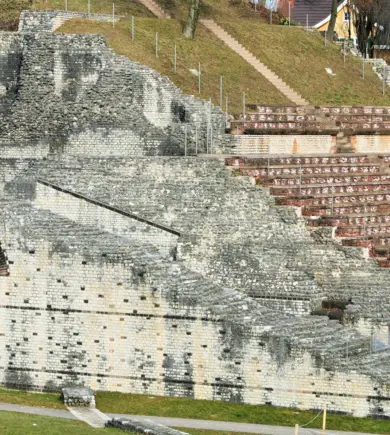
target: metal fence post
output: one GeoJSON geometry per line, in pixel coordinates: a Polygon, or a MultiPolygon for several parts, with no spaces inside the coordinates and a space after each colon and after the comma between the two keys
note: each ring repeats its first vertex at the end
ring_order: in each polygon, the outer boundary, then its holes
{"type": "Polygon", "coordinates": [[[198,67],[198,92],[200,95],[201,91],[201,66],[199,62],[198,67]]]}
{"type": "Polygon", "coordinates": [[[243,123],[244,127],[246,123],[245,105],[245,92],[243,92],[243,123]]]}
{"type": "Polygon", "coordinates": [[[226,104],[225,119],[225,128],[227,128],[228,120],[228,97],[226,97],[226,104]]]}
{"type": "Polygon", "coordinates": [[[211,124],[210,126],[210,154],[212,154],[213,148],[213,130],[211,124]]]}
{"type": "Polygon", "coordinates": [[[88,0],[88,18],[90,15],[90,0],[88,0]]]}
{"type": "Polygon", "coordinates": [[[308,33],[309,23],[309,16],[307,13],[306,18],[306,30],[308,33]]]}
{"type": "Polygon", "coordinates": [[[273,12],[271,7],[270,12],[270,23],[272,26],[273,19],[272,21],[272,16],[273,12]]]}
{"type": "Polygon", "coordinates": [[[288,2],[288,8],[289,22],[289,26],[290,28],[291,18],[291,4],[289,0],[288,2]]]}
{"type": "Polygon", "coordinates": [[[223,105],[223,78],[224,77],[220,76],[220,105],[221,109],[223,105]]]}
{"type": "Polygon", "coordinates": [[[344,39],[343,47],[343,51],[344,61],[344,65],[346,61],[346,56],[345,45],[345,41],[344,39]]]}
{"type": "Polygon", "coordinates": [[[156,32],[156,57],[158,57],[158,32],[156,32]]]}
{"type": "Polygon", "coordinates": [[[115,25],[115,5],[113,2],[112,9],[112,22],[114,28],[115,25]]]}
{"type": "Polygon", "coordinates": [[[299,171],[299,195],[301,196],[302,180],[302,164],[300,164],[299,171]]]}
{"type": "Polygon", "coordinates": [[[364,80],[365,77],[365,57],[363,52],[362,59],[362,74],[364,80]]]}
{"type": "Polygon", "coordinates": [[[132,39],[134,42],[135,30],[135,23],[134,16],[132,16],[132,39]]]}
{"type": "Polygon", "coordinates": [[[177,65],[177,48],[175,43],[174,50],[174,73],[176,73],[177,65]]]}
{"type": "Polygon", "coordinates": [[[335,188],[334,190],[334,185],[332,182],[331,191],[331,214],[332,218],[334,214],[334,194],[335,188]]]}
{"type": "Polygon", "coordinates": [[[195,153],[197,156],[198,152],[198,126],[196,123],[195,128],[195,153]]]}
{"type": "Polygon", "coordinates": [[[187,124],[185,127],[185,133],[184,131],[185,135],[184,139],[185,151],[185,156],[187,156],[187,124]]]}
{"type": "Polygon", "coordinates": [[[382,89],[382,94],[385,95],[385,91],[386,79],[387,71],[386,66],[384,66],[383,71],[382,89]]]}
{"type": "Polygon", "coordinates": [[[65,0],[65,10],[67,13],[68,9],[68,4],[67,0],[65,0]]]}
{"type": "Polygon", "coordinates": [[[206,154],[209,154],[209,124],[207,124],[206,140],[206,154]]]}

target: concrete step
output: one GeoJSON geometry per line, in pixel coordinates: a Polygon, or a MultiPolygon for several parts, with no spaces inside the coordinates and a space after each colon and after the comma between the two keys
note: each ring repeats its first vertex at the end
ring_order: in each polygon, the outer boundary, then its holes
{"type": "Polygon", "coordinates": [[[263,64],[248,50],[216,23],[211,20],[201,20],[201,23],[216,35],[220,39],[250,64],[267,79],[282,93],[295,104],[303,105],[304,106],[309,104],[308,102],[286,84],[274,73],[263,64]]]}

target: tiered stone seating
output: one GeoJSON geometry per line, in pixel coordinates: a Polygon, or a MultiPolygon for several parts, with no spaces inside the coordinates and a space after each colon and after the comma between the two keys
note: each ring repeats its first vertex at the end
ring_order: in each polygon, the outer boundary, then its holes
{"type": "Polygon", "coordinates": [[[232,116],[230,132],[234,132],[238,130],[246,134],[258,134],[263,132],[278,133],[285,131],[289,133],[297,132],[301,133],[318,131],[330,128],[329,122],[321,122],[316,113],[312,113],[311,109],[304,106],[272,106],[246,105],[245,118],[243,113],[232,116]]]}
{"type": "Polygon", "coordinates": [[[371,256],[376,257],[382,266],[390,267],[390,156],[379,156],[356,154],[339,155],[326,156],[282,157],[275,156],[255,158],[233,157],[226,159],[226,164],[232,167],[237,175],[244,175],[254,177],[256,184],[269,186],[271,194],[277,197],[277,204],[301,207],[301,214],[307,217],[307,222],[310,228],[331,226],[335,227],[335,236],[340,238],[344,246],[352,246],[367,247],[371,256]]]}
{"type": "Polygon", "coordinates": [[[367,107],[363,106],[351,107],[323,107],[295,106],[275,106],[247,105],[246,108],[245,118],[243,113],[232,116],[230,131],[234,133],[255,134],[271,134],[282,133],[289,134],[293,133],[308,134],[335,134],[341,131],[357,134],[361,133],[366,134],[372,131],[379,131],[383,133],[390,130],[390,108],[386,107],[367,107]]]}

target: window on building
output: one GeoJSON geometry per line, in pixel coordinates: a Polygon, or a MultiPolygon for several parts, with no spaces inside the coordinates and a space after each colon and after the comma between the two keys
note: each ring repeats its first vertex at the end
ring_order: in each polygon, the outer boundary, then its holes
{"type": "Polygon", "coordinates": [[[344,22],[349,22],[351,17],[351,16],[350,12],[344,12],[344,22]]]}

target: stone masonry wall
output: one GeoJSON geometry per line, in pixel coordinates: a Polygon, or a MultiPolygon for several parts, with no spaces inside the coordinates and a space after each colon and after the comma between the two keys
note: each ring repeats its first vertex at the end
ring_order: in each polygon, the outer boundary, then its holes
{"type": "Polygon", "coordinates": [[[180,233],[174,231],[152,222],[143,220],[135,215],[130,214],[101,203],[97,203],[84,197],[78,197],[55,188],[55,186],[46,185],[39,181],[36,186],[34,206],[48,210],[58,215],[69,219],[82,225],[89,225],[104,231],[126,238],[136,239],[142,243],[155,245],[165,257],[173,256],[175,251],[180,233]]]}
{"type": "Polygon", "coordinates": [[[184,94],[167,78],[161,76],[153,70],[116,54],[109,49],[104,39],[97,35],[60,35],[50,31],[58,20],[64,20],[63,12],[24,12],[21,17],[20,33],[11,35],[7,33],[0,34],[0,110],[4,111],[0,122],[0,149],[2,157],[13,158],[41,158],[50,153],[66,153],[95,156],[158,155],[180,155],[208,149],[212,139],[216,146],[222,139],[225,116],[219,108],[197,98],[184,94]]]}
{"type": "MultiPolygon", "coordinates": [[[[194,287],[188,294],[186,288],[190,282],[202,283],[202,277],[189,275],[177,265],[169,265],[149,248],[149,264],[142,266],[141,256],[126,244],[112,236],[100,234],[99,248],[90,243],[86,229],[79,227],[77,241],[56,235],[57,229],[44,228],[37,233],[40,211],[30,221],[30,229],[19,226],[23,211],[19,208],[19,218],[8,225],[2,236],[10,261],[10,277],[0,277],[3,302],[0,308],[0,347],[5,351],[0,353],[0,382],[9,387],[58,389],[66,385],[85,384],[93,389],[233,401],[256,404],[265,403],[281,406],[295,406],[302,409],[321,409],[326,402],[331,410],[362,415],[390,415],[388,393],[383,381],[372,382],[371,376],[351,370],[341,369],[335,374],[320,366],[321,355],[316,357],[299,345],[291,346],[289,339],[276,330],[272,332],[262,325],[260,318],[266,316],[259,311],[259,320],[250,327],[231,317],[228,322],[221,316],[226,307],[217,308],[223,299],[233,300],[234,295],[214,286],[202,303],[194,287]],[[213,308],[203,305],[208,298],[213,308]],[[181,279],[175,283],[175,275],[181,279]]],[[[58,228],[68,228],[69,238],[77,229],[70,221],[56,218],[45,212],[44,219],[58,224],[58,228]]],[[[287,327],[286,319],[280,318],[282,330],[287,327]]],[[[268,309],[266,315],[276,315],[268,309]]]]}
{"type": "Polygon", "coordinates": [[[246,154],[250,153],[281,154],[325,154],[335,152],[336,139],[330,135],[305,135],[288,134],[284,135],[235,135],[227,146],[223,145],[217,151],[223,154],[246,154]]]}

